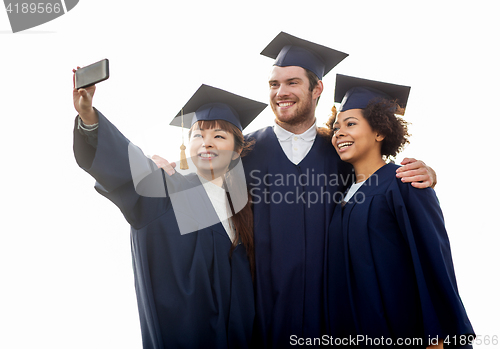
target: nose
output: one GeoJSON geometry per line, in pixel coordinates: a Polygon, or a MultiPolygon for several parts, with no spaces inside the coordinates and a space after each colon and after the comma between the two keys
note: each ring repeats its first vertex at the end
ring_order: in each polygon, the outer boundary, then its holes
{"type": "Polygon", "coordinates": [[[345,136],[345,132],[343,128],[342,127],[338,127],[336,131],[334,131],[332,139],[332,141],[335,139],[337,139],[341,137],[345,136]]]}
{"type": "Polygon", "coordinates": [[[212,148],[213,146],[213,141],[212,137],[206,136],[204,137],[203,138],[203,142],[202,146],[206,148],[212,148]]]}
{"type": "Polygon", "coordinates": [[[281,98],[289,95],[289,91],[286,85],[287,84],[281,84],[278,89],[276,95],[279,98],[281,98]]]}
{"type": "Polygon", "coordinates": [[[343,132],[341,128],[340,128],[335,131],[334,132],[331,141],[332,145],[336,148],[337,147],[336,145],[339,138],[344,136],[343,132]]]}

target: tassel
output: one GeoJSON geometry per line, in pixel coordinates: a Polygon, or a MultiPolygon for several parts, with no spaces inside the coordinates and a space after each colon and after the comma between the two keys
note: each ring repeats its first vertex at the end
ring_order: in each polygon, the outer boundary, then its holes
{"type": "Polygon", "coordinates": [[[183,143],[180,148],[181,149],[180,158],[180,169],[183,170],[189,169],[189,168],[186,157],[185,152],[186,147],[185,146],[183,143]]]}

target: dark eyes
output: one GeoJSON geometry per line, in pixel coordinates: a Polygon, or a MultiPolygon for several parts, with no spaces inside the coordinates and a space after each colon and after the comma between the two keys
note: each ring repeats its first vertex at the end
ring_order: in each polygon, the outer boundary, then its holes
{"type": "MultiPolygon", "coordinates": [[[[272,88],[279,87],[279,83],[271,83],[269,84],[270,88],[272,88]]],[[[287,83],[289,84],[287,85],[294,85],[299,83],[296,81],[291,81],[287,83]]]]}
{"type": "MultiPolygon", "coordinates": [[[[202,135],[200,134],[195,134],[191,137],[195,138],[202,137],[202,135]]],[[[216,138],[225,139],[225,137],[221,135],[217,135],[213,138],[216,138]]]]}
{"type": "MultiPolygon", "coordinates": [[[[354,122],[348,122],[347,125],[347,127],[350,127],[356,125],[356,123],[354,122]]],[[[339,127],[334,127],[332,130],[334,134],[339,130],[339,127]]]]}

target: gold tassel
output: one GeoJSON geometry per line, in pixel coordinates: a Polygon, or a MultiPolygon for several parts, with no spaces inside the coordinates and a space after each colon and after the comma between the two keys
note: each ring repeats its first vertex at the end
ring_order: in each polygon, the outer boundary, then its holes
{"type": "Polygon", "coordinates": [[[183,111],[181,108],[181,124],[182,140],[182,144],[180,148],[181,149],[180,158],[180,169],[183,170],[189,169],[189,168],[185,153],[186,146],[184,144],[184,139],[183,130],[184,126],[183,119],[183,111]]]}
{"type": "Polygon", "coordinates": [[[181,149],[180,158],[180,169],[183,170],[189,169],[189,168],[186,157],[185,152],[186,147],[185,146],[183,143],[180,148],[181,149]]]}

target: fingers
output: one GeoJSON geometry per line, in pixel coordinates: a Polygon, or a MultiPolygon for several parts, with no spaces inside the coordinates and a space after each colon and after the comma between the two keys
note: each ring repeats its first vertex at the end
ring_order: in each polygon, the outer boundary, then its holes
{"type": "Polygon", "coordinates": [[[414,162],[417,160],[413,158],[406,158],[406,157],[402,160],[401,165],[405,165],[409,163],[414,162]]]}
{"type": "Polygon", "coordinates": [[[77,65],[77,69],[73,69],[72,68],[73,76],[73,88],[75,91],[75,87],[76,81],[75,76],[76,70],[81,68],[78,66],[77,65]]]}
{"type": "Polygon", "coordinates": [[[96,89],[95,85],[93,85],[85,88],[81,88],[76,91],[86,102],[91,102],[96,89]]]}
{"type": "Polygon", "coordinates": [[[425,163],[423,161],[414,159],[415,158],[405,158],[401,163],[401,167],[397,169],[396,173],[401,173],[406,171],[413,170],[421,168],[425,168],[427,167],[425,163]]]}
{"type": "Polygon", "coordinates": [[[173,175],[175,173],[174,166],[175,168],[175,163],[171,163],[169,162],[165,159],[157,155],[154,155],[150,158],[154,161],[158,168],[162,168],[169,176],[173,175]]]}
{"type": "Polygon", "coordinates": [[[404,182],[408,183],[411,182],[431,182],[431,177],[426,173],[422,174],[418,174],[412,175],[411,173],[407,173],[404,177],[400,177],[403,183],[404,182]]]}
{"type": "MultiPolygon", "coordinates": [[[[396,177],[401,178],[406,178],[408,182],[408,178],[411,178],[419,176],[429,176],[429,174],[426,167],[419,167],[415,169],[411,169],[407,168],[396,173],[396,177]]],[[[399,168],[402,169],[403,167],[399,168]]]]}
{"type": "Polygon", "coordinates": [[[401,165],[405,165],[415,163],[420,163],[425,165],[423,161],[415,159],[416,158],[406,158],[406,157],[401,161],[401,165]]]}
{"type": "Polygon", "coordinates": [[[411,183],[413,187],[420,188],[426,188],[430,186],[434,183],[432,170],[422,161],[411,158],[405,158],[402,163],[406,164],[397,169],[396,177],[401,178],[402,182],[411,183]]]}
{"type": "Polygon", "coordinates": [[[73,93],[78,99],[79,108],[80,112],[84,113],[86,112],[88,113],[92,107],[92,94],[88,93],[87,89],[81,88],[79,90],[75,89],[74,88],[73,93]]]}
{"type": "Polygon", "coordinates": [[[431,182],[429,181],[426,181],[422,182],[411,182],[411,185],[416,188],[421,189],[427,188],[427,187],[431,186],[431,182]]]}

